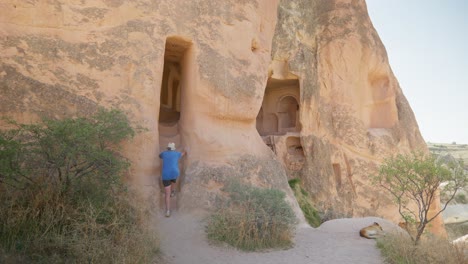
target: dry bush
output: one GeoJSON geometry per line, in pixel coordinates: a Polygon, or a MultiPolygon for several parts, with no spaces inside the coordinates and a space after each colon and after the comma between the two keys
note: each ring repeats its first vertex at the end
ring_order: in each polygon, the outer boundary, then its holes
{"type": "Polygon", "coordinates": [[[11,193],[2,188],[0,197],[3,202],[0,206],[0,243],[4,251],[28,262],[46,263],[148,263],[158,252],[158,242],[154,231],[142,221],[147,217],[148,212],[140,208],[133,207],[130,202],[128,193],[123,191],[115,192],[105,200],[93,201],[96,196],[81,197],[77,196],[62,196],[54,189],[43,189],[39,192],[29,191],[20,193],[16,192],[11,193]]]}
{"type": "Polygon", "coordinates": [[[226,190],[230,195],[230,200],[225,204],[216,213],[212,215],[208,222],[207,231],[208,238],[217,242],[223,242],[243,250],[249,251],[253,251],[261,249],[284,247],[290,246],[296,219],[291,207],[284,200],[285,194],[279,190],[269,189],[262,189],[243,185],[236,183],[231,183],[226,190]]]}
{"type": "Polygon", "coordinates": [[[399,234],[395,234],[389,233],[385,237],[377,239],[377,246],[381,251],[385,259],[386,263],[395,264],[421,264],[434,263],[455,264],[468,263],[468,256],[464,255],[463,249],[457,247],[450,243],[449,241],[433,237],[429,237],[422,239],[418,245],[415,245],[409,237],[399,234]]]}
{"type": "Polygon", "coordinates": [[[134,133],[123,112],[102,110],[94,116],[81,118],[58,120],[45,120],[42,124],[19,125],[14,129],[0,132],[0,263],[151,263],[158,250],[158,244],[154,233],[144,221],[149,215],[143,208],[133,207],[137,202],[129,200],[136,195],[127,191],[122,180],[129,162],[117,153],[118,143],[131,137],[134,133]]]}

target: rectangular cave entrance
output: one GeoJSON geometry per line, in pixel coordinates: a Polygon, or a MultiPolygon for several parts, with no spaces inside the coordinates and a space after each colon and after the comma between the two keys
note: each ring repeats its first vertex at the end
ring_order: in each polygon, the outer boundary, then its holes
{"type": "MultiPolygon", "coordinates": [[[[187,63],[184,57],[192,43],[181,37],[168,37],[166,40],[164,58],[163,74],[162,78],[160,94],[160,104],[158,116],[159,143],[160,151],[166,150],[169,143],[174,142],[177,150],[181,151],[181,128],[179,122],[184,113],[184,88],[187,82],[187,63]]],[[[183,171],[181,167],[181,178],[183,175],[183,171]]],[[[181,189],[178,185],[176,189],[181,189]]]]}

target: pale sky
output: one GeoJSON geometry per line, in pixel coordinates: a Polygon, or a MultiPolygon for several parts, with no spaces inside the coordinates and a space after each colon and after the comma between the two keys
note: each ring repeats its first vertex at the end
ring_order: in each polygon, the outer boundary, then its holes
{"type": "Polygon", "coordinates": [[[450,143],[454,142],[468,144],[468,0],[366,0],[369,14],[373,24],[386,48],[392,69],[416,117],[422,135],[426,141],[437,143],[450,143]]]}

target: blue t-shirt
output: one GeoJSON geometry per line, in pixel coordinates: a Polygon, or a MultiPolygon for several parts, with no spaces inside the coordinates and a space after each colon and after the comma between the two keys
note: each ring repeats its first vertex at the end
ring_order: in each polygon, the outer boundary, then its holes
{"type": "Polygon", "coordinates": [[[181,157],[182,157],[182,153],[181,153],[177,151],[172,151],[166,150],[168,151],[160,152],[159,157],[163,160],[162,177],[163,180],[171,180],[176,179],[179,175],[179,169],[178,162],[181,157]]]}

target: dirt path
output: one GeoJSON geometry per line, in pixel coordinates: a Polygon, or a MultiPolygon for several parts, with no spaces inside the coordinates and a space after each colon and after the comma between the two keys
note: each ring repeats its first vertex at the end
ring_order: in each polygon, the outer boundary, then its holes
{"type": "Polygon", "coordinates": [[[213,246],[208,244],[205,233],[205,226],[203,220],[198,217],[174,211],[170,219],[160,216],[158,220],[158,226],[160,230],[161,249],[167,260],[172,264],[207,263],[229,263],[252,264],[267,263],[271,264],[288,263],[300,264],[305,263],[365,263],[369,264],[376,263],[384,263],[379,251],[375,246],[375,240],[370,240],[359,237],[358,233],[361,228],[378,221],[385,230],[395,228],[393,224],[380,218],[371,217],[367,218],[334,220],[324,223],[320,228],[298,227],[294,241],[294,247],[286,250],[249,253],[239,251],[226,246],[213,246]]]}

